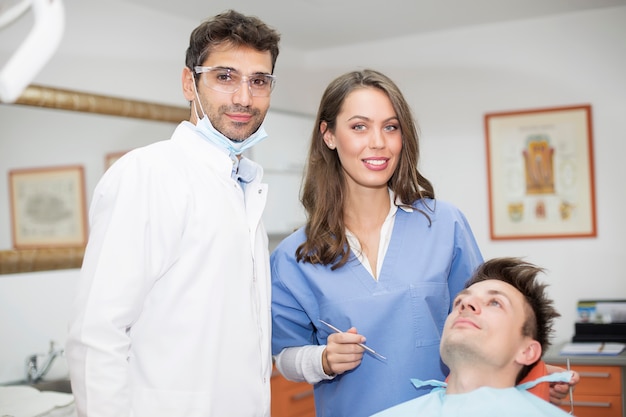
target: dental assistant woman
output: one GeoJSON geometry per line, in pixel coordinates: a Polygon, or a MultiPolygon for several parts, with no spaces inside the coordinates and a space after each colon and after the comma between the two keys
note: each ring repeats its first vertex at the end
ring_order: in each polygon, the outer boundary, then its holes
{"type": "Polygon", "coordinates": [[[269,417],[272,361],[270,349],[270,288],[268,238],[261,220],[268,187],[262,183],[262,168],[239,153],[267,136],[262,124],[269,107],[274,78],[272,74],[278,53],[279,34],[258,19],[229,10],[206,21],[192,32],[182,75],[183,92],[191,107],[191,120],[179,123],[171,138],[127,153],[106,172],[95,189],[90,211],[90,237],[87,245],[66,350],[78,417],[269,417]]]}
{"type": "Polygon", "coordinates": [[[448,372],[438,356],[441,333],[453,299],[483,259],[466,218],[451,204],[435,199],[432,184],[417,170],[419,153],[417,130],[408,104],[395,84],[383,74],[369,69],[344,74],[330,83],[322,97],[311,142],[301,200],[308,215],[306,225],[282,241],[271,256],[272,282],[273,351],[279,371],[289,379],[314,384],[317,417],[363,417],[416,397],[410,378],[443,379],[448,372]],[[386,357],[381,359],[365,351],[358,343],[365,344],[386,357]],[[330,323],[344,332],[336,334],[319,320],[330,323]]]}

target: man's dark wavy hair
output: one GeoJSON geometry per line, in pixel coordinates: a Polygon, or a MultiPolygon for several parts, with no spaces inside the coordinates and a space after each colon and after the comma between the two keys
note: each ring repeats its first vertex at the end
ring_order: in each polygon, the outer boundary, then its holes
{"type": "Polygon", "coordinates": [[[215,46],[226,44],[236,46],[247,46],[261,52],[270,51],[272,59],[272,72],[273,72],[279,51],[280,34],[257,17],[244,15],[233,10],[228,10],[205,21],[191,32],[189,46],[186,52],[186,66],[193,72],[194,67],[202,65],[215,46]]]}

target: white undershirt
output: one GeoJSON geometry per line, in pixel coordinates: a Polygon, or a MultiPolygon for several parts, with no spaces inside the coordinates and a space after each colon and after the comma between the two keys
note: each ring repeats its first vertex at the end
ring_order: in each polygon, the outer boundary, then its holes
{"type": "MultiPolygon", "coordinates": [[[[395,216],[398,207],[394,204],[390,204],[390,210],[381,228],[380,233],[379,249],[378,251],[377,260],[384,260],[390,241],[394,223],[395,223],[395,216]]],[[[383,262],[377,262],[377,269],[376,274],[373,273],[370,262],[366,255],[361,249],[360,243],[357,237],[350,231],[346,228],[346,236],[350,247],[352,251],[364,267],[372,276],[376,280],[380,273],[383,262]]]]}

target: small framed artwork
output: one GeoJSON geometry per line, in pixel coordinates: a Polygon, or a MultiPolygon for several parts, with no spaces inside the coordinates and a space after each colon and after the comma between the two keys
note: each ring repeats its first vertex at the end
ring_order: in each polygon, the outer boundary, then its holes
{"type": "Polygon", "coordinates": [[[119,151],[117,152],[112,152],[105,155],[105,171],[109,169],[115,162],[125,154],[129,151],[119,151]]]}
{"type": "Polygon", "coordinates": [[[485,121],[491,239],[524,239],[545,238],[596,237],[596,220],[591,105],[577,105],[574,106],[491,113],[485,115],[485,121]]]}
{"type": "Polygon", "coordinates": [[[80,247],[85,246],[87,238],[87,227],[84,171],[82,166],[64,166],[58,167],[27,169],[17,169],[9,171],[9,187],[11,207],[12,233],[14,249],[31,249],[53,247],[80,247]]]}

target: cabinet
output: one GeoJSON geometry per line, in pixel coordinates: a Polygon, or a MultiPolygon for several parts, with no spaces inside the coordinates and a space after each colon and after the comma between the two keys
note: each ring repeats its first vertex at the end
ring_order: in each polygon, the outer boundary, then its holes
{"type": "Polygon", "coordinates": [[[295,382],[289,381],[282,377],[275,368],[272,373],[271,382],[271,417],[315,417],[315,411],[313,391],[313,386],[305,382],[295,382]]]}
{"type": "MultiPolygon", "coordinates": [[[[571,369],[579,373],[580,377],[580,381],[575,388],[573,393],[574,405],[574,415],[578,417],[623,417],[623,407],[622,392],[623,388],[622,374],[623,370],[618,366],[606,366],[572,365],[571,369]]],[[[569,395],[562,403],[561,407],[566,413],[570,411],[570,402],[569,395]]]]}

